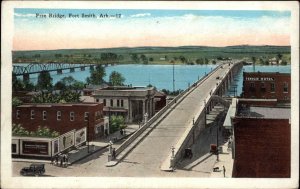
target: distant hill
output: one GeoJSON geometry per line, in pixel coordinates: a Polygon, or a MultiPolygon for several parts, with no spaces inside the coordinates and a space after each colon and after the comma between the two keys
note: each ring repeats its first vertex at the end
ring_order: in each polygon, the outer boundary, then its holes
{"type": "Polygon", "coordinates": [[[133,63],[131,55],[136,54],[139,56],[146,56],[149,64],[169,64],[171,59],[180,59],[180,57],[184,56],[187,62],[194,62],[200,58],[206,58],[210,60],[220,57],[241,58],[249,58],[254,56],[266,60],[269,58],[275,57],[279,54],[282,54],[284,59],[288,62],[290,62],[290,58],[291,46],[272,46],[266,45],[262,46],[240,45],[236,46],[219,47],[201,46],[190,46],[168,47],[152,46],[130,47],[104,48],[94,49],[68,49],[46,50],[20,51],[13,51],[13,62],[51,62],[51,61],[75,63],[86,62],[92,63],[101,58],[101,54],[110,53],[116,54],[118,57],[118,64],[127,64],[133,63]]]}

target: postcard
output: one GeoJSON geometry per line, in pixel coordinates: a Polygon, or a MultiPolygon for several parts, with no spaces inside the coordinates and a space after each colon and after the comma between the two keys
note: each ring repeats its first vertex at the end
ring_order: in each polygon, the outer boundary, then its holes
{"type": "Polygon", "coordinates": [[[48,1],[3,1],[1,14],[1,187],[6,188],[298,188],[299,182],[299,4],[295,2],[258,2],[188,1],[184,2],[152,1],[107,1],[103,2],[83,1],[70,2],[48,1]]]}

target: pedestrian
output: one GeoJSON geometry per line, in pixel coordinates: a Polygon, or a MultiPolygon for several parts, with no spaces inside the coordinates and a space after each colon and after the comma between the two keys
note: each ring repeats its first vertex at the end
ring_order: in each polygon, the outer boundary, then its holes
{"type": "Polygon", "coordinates": [[[224,164],[223,167],[223,173],[225,179],[225,175],[226,171],[224,164]]]}
{"type": "Polygon", "coordinates": [[[113,147],[112,154],[112,158],[115,159],[116,157],[115,147],[114,149],[113,147]]]}
{"type": "Polygon", "coordinates": [[[55,165],[58,165],[58,162],[59,158],[57,154],[56,153],[55,160],[55,165]]]}
{"type": "Polygon", "coordinates": [[[66,167],[68,167],[69,158],[67,154],[66,156],[66,160],[65,158],[66,162],[66,167]]]}
{"type": "Polygon", "coordinates": [[[54,163],[54,157],[52,155],[51,160],[51,165],[55,164],[54,163]]]}
{"type": "Polygon", "coordinates": [[[60,167],[64,166],[63,165],[63,159],[60,155],[60,167]]]}
{"type": "Polygon", "coordinates": [[[64,155],[66,154],[62,155],[63,165],[63,167],[65,167],[65,163],[66,155],[64,155]]]}

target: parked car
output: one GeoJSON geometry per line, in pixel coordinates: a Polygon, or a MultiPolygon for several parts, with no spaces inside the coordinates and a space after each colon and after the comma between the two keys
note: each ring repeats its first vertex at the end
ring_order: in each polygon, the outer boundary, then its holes
{"type": "Polygon", "coordinates": [[[45,172],[45,164],[39,164],[33,163],[35,164],[31,164],[29,167],[25,167],[21,169],[20,174],[24,176],[30,175],[33,176],[39,176],[44,174],[45,172]]]}

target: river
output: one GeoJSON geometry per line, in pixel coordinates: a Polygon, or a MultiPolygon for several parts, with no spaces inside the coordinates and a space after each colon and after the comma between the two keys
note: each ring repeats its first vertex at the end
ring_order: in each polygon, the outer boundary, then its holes
{"type": "MultiPolygon", "coordinates": [[[[141,86],[146,86],[150,84],[160,89],[167,89],[171,91],[173,90],[173,65],[144,65],[128,64],[126,65],[119,65],[109,66],[105,68],[106,73],[105,80],[108,81],[110,73],[113,71],[119,72],[124,76],[126,85],[141,86]]],[[[216,67],[215,65],[174,65],[175,90],[181,89],[183,90],[216,67]]],[[[53,79],[53,84],[60,80],[64,77],[71,76],[77,80],[85,82],[87,77],[90,75],[90,70],[81,71],[77,68],[75,72],[71,73],[67,70],[63,70],[63,74],[58,75],[56,72],[52,72],[51,75],[53,79]]],[[[290,65],[286,66],[259,66],[255,66],[255,71],[266,72],[272,72],[291,73],[291,69],[290,65]]],[[[240,95],[242,91],[243,75],[243,71],[248,72],[253,72],[253,66],[247,65],[249,66],[244,66],[242,70],[235,76],[235,81],[232,86],[236,86],[236,94],[240,95]]],[[[38,74],[31,74],[30,77],[31,82],[36,83],[37,81],[38,74]]],[[[231,87],[226,95],[234,95],[234,89],[235,88],[231,87]]]]}

